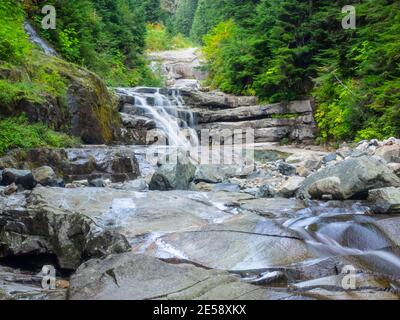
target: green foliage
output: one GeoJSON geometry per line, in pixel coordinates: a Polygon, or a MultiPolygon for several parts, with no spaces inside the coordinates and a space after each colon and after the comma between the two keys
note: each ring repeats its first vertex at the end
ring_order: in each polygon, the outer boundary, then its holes
{"type": "Polygon", "coordinates": [[[21,148],[25,149],[39,147],[71,147],[76,146],[80,143],[77,139],[51,130],[44,125],[39,123],[35,124],[29,124],[24,116],[17,118],[9,118],[0,120],[0,155],[2,155],[12,148],[21,148]]]}
{"type": "Polygon", "coordinates": [[[179,3],[174,19],[174,28],[175,32],[180,33],[189,38],[192,27],[196,11],[198,4],[198,0],[181,0],[179,3]]]}
{"type": "Polygon", "coordinates": [[[169,50],[175,49],[188,48],[194,46],[189,39],[185,38],[182,34],[178,34],[174,36],[170,34],[163,24],[147,24],[146,43],[146,50],[150,52],[169,50]]]}
{"type": "Polygon", "coordinates": [[[118,86],[125,86],[152,81],[151,77],[149,78],[137,79],[138,76],[150,76],[143,54],[145,45],[146,17],[157,12],[154,6],[159,5],[159,1],[125,0],[45,0],[38,3],[31,0],[24,0],[29,17],[36,23],[41,36],[48,40],[63,57],[67,60],[84,66],[100,75],[109,85],[118,86]],[[53,30],[44,30],[39,27],[42,18],[41,9],[44,4],[50,4],[55,6],[57,11],[57,28],[53,30]]]}
{"type": "Polygon", "coordinates": [[[249,50],[250,37],[247,37],[241,28],[237,26],[233,20],[228,20],[217,25],[204,39],[205,44],[203,50],[206,59],[207,59],[210,72],[210,76],[207,83],[213,87],[217,87],[225,91],[240,94],[244,93],[251,94],[252,72],[256,66],[256,62],[249,50]]]}
{"type": "Polygon", "coordinates": [[[27,36],[22,28],[23,20],[23,11],[21,6],[16,5],[15,0],[2,0],[0,3],[0,13],[1,11],[0,20],[0,60],[15,63],[20,63],[23,59],[25,55],[29,53],[31,46],[27,40],[27,36]]]}
{"type": "Polygon", "coordinates": [[[341,25],[343,15],[340,9],[350,1],[340,0],[331,1],[315,0],[306,1],[294,0],[261,0],[252,12],[247,9],[258,2],[226,0],[218,3],[205,0],[200,0],[192,28],[197,40],[206,31],[204,52],[208,62],[209,76],[208,83],[213,87],[237,94],[255,94],[265,101],[273,102],[298,99],[313,95],[317,102],[316,118],[318,122],[323,140],[358,140],[371,137],[382,138],[400,134],[400,36],[400,1],[372,0],[353,1],[357,11],[357,30],[344,30],[341,25]],[[207,28],[223,17],[224,21],[208,32],[207,28]],[[231,3],[230,9],[223,9],[221,4],[231,3]]]}
{"type": "Polygon", "coordinates": [[[153,23],[159,23],[161,18],[162,13],[161,12],[160,0],[143,0],[143,6],[146,19],[146,22],[153,23]]]}

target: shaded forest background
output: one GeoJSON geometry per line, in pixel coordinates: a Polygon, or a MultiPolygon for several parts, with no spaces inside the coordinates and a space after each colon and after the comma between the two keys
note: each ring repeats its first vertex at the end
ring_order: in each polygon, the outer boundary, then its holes
{"type": "Polygon", "coordinates": [[[210,73],[208,84],[225,92],[256,95],[266,101],[273,102],[298,99],[308,96],[316,97],[317,104],[316,118],[320,127],[322,140],[357,140],[400,136],[400,1],[390,0],[327,1],[321,0],[181,0],[171,24],[172,31],[182,33],[203,45],[210,73]],[[357,29],[343,30],[341,22],[344,16],[341,9],[346,5],[355,5],[357,17],[357,29]]]}
{"type": "Polygon", "coordinates": [[[7,76],[0,79],[0,105],[6,106],[22,95],[38,102],[44,93],[63,97],[64,84],[57,72],[49,72],[23,32],[22,23],[26,18],[37,26],[42,36],[50,42],[66,61],[85,67],[101,76],[109,86],[161,86],[162,80],[152,73],[145,58],[146,50],[174,49],[196,45],[202,46],[209,73],[206,85],[227,92],[242,95],[255,95],[265,102],[287,101],[313,96],[317,101],[316,119],[319,125],[321,141],[359,140],[400,135],[400,1],[390,0],[202,0],[2,0],[0,4],[0,52],[1,70],[11,71],[23,68],[30,71],[30,78],[16,81],[7,76]],[[44,30],[39,28],[42,17],[41,8],[47,4],[53,4],[57,10],[57,30],[44,30]],[[357,29],[345,31],[341,25],[343,5],[353,4],[357,10],[357,29]]]}

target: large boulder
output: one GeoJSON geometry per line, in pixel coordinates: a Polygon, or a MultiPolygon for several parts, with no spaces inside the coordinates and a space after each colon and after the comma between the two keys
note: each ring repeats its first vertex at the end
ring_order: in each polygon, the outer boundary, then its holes
{"type": "Polygon", "coordinates": [[[190,190],[190,184],[194,179],[196,170],[196,166],[192,162],[190,158],[183,154],[174,154],[170,160],[165,160],[165,163],[161,165],[153,176],[151,181],[149,185],[150,190],[159,190],[163,191],[176,190],[190,190]]]}
{"type": "Polygon", "coordinates": [[[51,167],[47,166],[43,166],[33,170],[33,176],[37,183],[41,184],[43,186],[56,186],[59,184],[59,180],[56,175],[54,171],[51,167]]]}
{"type": "Polygon", "coordinates": [[[327,185],[335,187],[332,195],[334,199],[342,200],[351,199],[366,199],[368,196],[368,191],[374,189],[388,187],[400,187],[400,178],[395,175],[392,170],[389,169],[386,164],[374,157],[363,156],[356,158],[350,158],[335,165],[323,169],[307,178],[298,192],[298,197],[302,199],[317,198],[328,190],[324,187],[327,185]],[[325,181],[319,182],[319,186],[324,185],[323,192],[318,192],[310,195],[310,188],[316,189],[314,183],[323,180],[325,181]],[[335,184],[332,180],[325,180],[328,178],[335,178],[335,184]]]}
{"type": "Polygon", "coordinates": [[[285,181],[277,191],[279,195],[288,198],[294,197],[296,193],[306,178],[295,176],[289,178],[286,182],[285,181]]]}
{"type": "Polygon", "coordinates": [[[0,109],[0,113],[9,116],[18,116],[24,113],[30,122],[39,122],[44,123],[51,128],[78,137],[86,144],[104,144],[119,140],[121,129],[121,123],[118,111],[118,100],[108,90],[105,83],[95,74],[79,66],[54,57],[38,54],[21,73],[20,78],[29,79],[38,66],[46,65],[46,72],[51,75],[60,75],[55,80],[64,84],[57,90],[63,93],[55,93],[51,91],[43,92],[41,101],[33,100],[21,95],[11,103],[3,104],[0,109]]]}
{"type": "Polygon", "coordinates": [[[400,214],[400,188],[395,188],[384,188],[380,189],[370,190],[368,199],[372,205],[372,209],[375,213],[390,214],[400,214]]]}
{"type": "Polygon", "coordinates": [[[239,299],[257,300],[277,298],[282,298],[289,295],[285,293],[280,293],[266,290],[265,288],[241,282],[239,278],[222,271],[208,270],[185,264],[180,265],[170,264],[154,258],[143,255],[136,255],[131,253],[113,255],[101,260],[91,260],[81,266],[71,278],[69,296],[70,300],[190,300],[199,299],[203,300],[220,299],[226,300],[239,299]]]}
{"type": "Polygon", "coordinates": [[[309,189],[309,193],[312,198],[315,199],[321,199],[325,197],[323,196],[330,196],[334,199],[339,199],[341,196],[341,180],[337,177],[327,177],[329,178],[322,179],[317,181],[310,185],[309,189]]]}
{"type": "Polygon", "coordinates": [[[311,171],[318,170],[321,166],[323,161],[321,156],[317,154],[309,153],[299,153],[290,156],[286,159],[286,163],[296,166],[298,169],[303,168],[309,170],[307,171],[311,171]]]}
{"type": "MultiPolygon", "coordinates": [[[[40,205],[40,200],[33,194],[27,201],[22,193],[5,198],[0,198],[0,258],[6,258],[29,257],[40,265],[41,257],[55,257],[59,268],[75,270],[84,260],[101,257],[109,254],[127,252],[130,247],[125,237],[113,231],[101,229],[93,220],[82,214],[53,207],[40,205]]],[[[47,190],[40,187],[39,189],[47,190]]]]}
{"type": "Polygon", "coordinates": [[[389,163],[394,162],[400,162],[400,145],[396,144],[391,144],[393,145],[386,145],[382,146],[375,151],[375,155],[380,157],[384,159],[385,161],[389,163]]]}

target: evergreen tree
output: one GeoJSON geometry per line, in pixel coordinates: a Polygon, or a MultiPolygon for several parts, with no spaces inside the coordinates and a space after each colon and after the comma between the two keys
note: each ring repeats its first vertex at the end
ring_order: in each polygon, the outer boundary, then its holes
{"type": "Polygon", "coordinates": [[[160,22],[162,16],[160,0],[143,0],[143,7],[145,12],[146,20],[147,22],[152,23],[156,23],[160,22]]]}
{"type": "Polygon", "coordinates": [[[174,28],[177,33],[181,33],[186,36],[189,37],[197,7],[198,3],[198,0],[182,0],[179,4],[177,11],[174,18],[174,28]]]}

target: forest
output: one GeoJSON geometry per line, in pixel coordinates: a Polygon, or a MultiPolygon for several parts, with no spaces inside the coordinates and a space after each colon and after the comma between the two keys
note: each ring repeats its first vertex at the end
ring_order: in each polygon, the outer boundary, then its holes
{"type": "Polygon", "coordinates": [[[375,138],[380,139],[400,135],[400,2],[391,0],[308,0],[95,0],[2,0],[0,6],[0,57],[2,74],[13,74],[22,68],[30,74],[30,80],[2,76],[0,80],[0,105],[3,109],[23,94],[33,101],[40,100],[43,94],[63,95],[63,81],[57,72],[48,73],[23,30],[23,21],[27,19],[35,25],[41,34],[66,61],[87,68],[96,73],[110,86],[161,86],[163,80],[151,71],[146,60],[146,51],[169,49],[192,46],[202,47],[209,75],[205,83],[209,87],[238,95],[254,95],[264,102],[279,102],[314,97],[317,107],[315,115],[319,128],[318,142],[358,141],[375,138]],[[57,29],[45,30],[39,27],[43,16],[41,9],[46,3],[57,7],[57,29]],[[343,29],[341,22],[344,16],[341,9],[346,5],[354,5],[356,9],[356,29],[343,29]]]}
{"type": "Polygon", "coordinates": [[[297,99],[306,96],[314,96],[317,104],[316,118],[319,124],[321,141],[358,140],[399,136],[400,129],[400,2],[389,0],[333,1],[271,0],[183,0],[178,8],[173,24],[175,32],[181,32],[204,46],[204,53],[207,59],[210,74],[208,84],[229,93],[255,95],[266,101],[273,102],[297,99]],[[341,10],[345,5],[354,5],[356,9],[357,29],[343,29],[341,22],[344,16],[341,10]]]}

